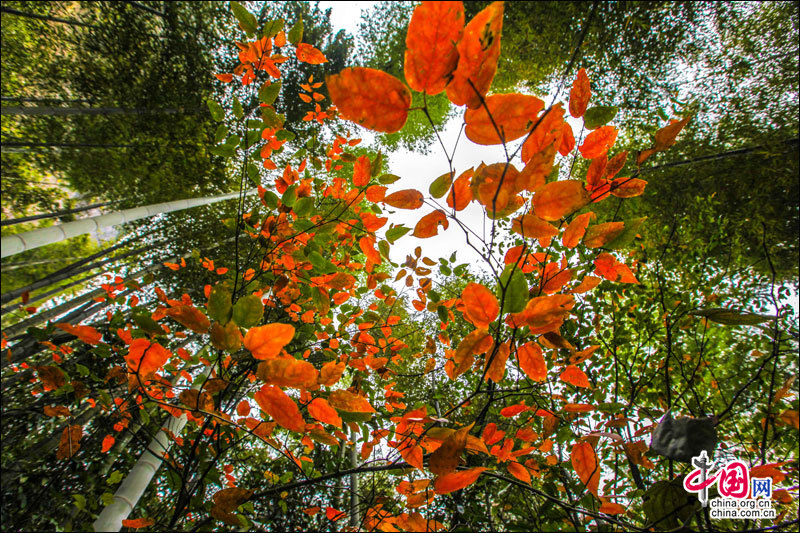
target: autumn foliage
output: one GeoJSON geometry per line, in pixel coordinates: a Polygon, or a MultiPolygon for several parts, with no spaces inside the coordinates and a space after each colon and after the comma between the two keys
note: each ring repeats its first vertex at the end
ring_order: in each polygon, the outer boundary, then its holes
{"type": "MultiPolygon", "coordinates": [[[[255,39],[237,43],[238,67],[217,77],[237,92],[257,92],[261,106],[247,119],[238,100],[228,106],[238,124],[256,120],[259,132],[254,148],[238,147],[245,169],[256,159],[259,200],[238,214],[237,243],[253,251],[247,257],[204,259],[203,266],[215,280],[196,295],[167,296],[161,289],[151,308],[115,331],[83,325],[57,324],[84,344],[112,347],[114,365],[104,380],[119,387],[110,403],[98,403],[120,433],[132,423],[133,413],[147,405],[190,420],[186,434],[169,436],[177,451],[165,459],[178,470],[198,453],[195,441],[221,455],[239,440],[261,448],[304,483],[334,472],[321,471],[318,450],[335,458],[340,447],[358,445],[361,472],[383,468],[396,492],[369,502],[357,519],[363,529],[380,531],[443,529],[434,504],[481,481],[532,486],[558,479],[570,486],[568,497],[593,514],[624,515],[625,509],[610,500],[631,484],[608,485],[612,473],[602,458],[611,450],[594,427],[619,428],[618,414],[604,407],[603,384],[593,380],[593,365],[602,365],[606,350],[588,339],[574,337],[576,310],[600,283],[637,284],[637,264],[625,251],[636,241],[640,221],[598,221],[592,207],[613,197],[625,199],[646,193],[640,167],[652,154],[668,149],[691,116],[675,120],[655,134],[655,144],[632,157],[617,149],[618,129],[607,123],[575,135],[592,99],[591,72],[573,71],[568,101],[549,103],[529,93],[489,94],[501,52],[504,5],[495,1],[467,22],[462,2],[423,2],[413,13],[406,37],[404,81],[374,68],[351,67],[325,77],[324,87],[310,79],[300,95],[326,143],[313,155],[304,150],[282,168],[272,169],[288,135],[268,89],[278,84],[290,49],[301,64],[324,65],[325,54],[291,34],[250,28],[251,19],[239,14],[240,27],[255,39]],[[396,189],[378,154],[355,155],[358,127],[389,133],[401,130],[412,110],[412,90],[431,96],[444,92],[453,105],[463,108],[464,135],[472,143],[497,147],[497,159],[473,168],[455,168],[412,189],[396,189]],[[467,208],[479,209],[488,231],[480,249],[488,275],[465,282],[425,255],[425,239],[462,227],[467,208]],[[459,394],[441,403],[407,403],[397,382],[409,373],[458,385],[459,394]],[[390,261],[391,246],[400,238],[420,240],[401,268],[390,261]],[[394,224],[394,210],[420,210],[413,231],[394,224]],[[559,161],[580,162],[573,173],[559,172],[559,161]],[[176,338],[196,338],[196,344],[177,348],[176,338]],[[396,286],[403,281],[411,297],[399,296],[396,286]],[[408,333],[412,324],[422,329],[421,340],[408,333]],[[534,393],[502,395],[516,387],[534,393]]],[[[282,491],[287,482],[257,464],[261,485],[241,486],[243,464],[217,481],[207,510],[191,510],[189,522],[205,518],[236,526],[247,502],[282,491]]],[[[56,459],[68,462],[88,447],[107,452],[116,444],[112,433],[89,441],[79,424],[63,427],[56,459]]],[[[37,366],[41,392],[65,387],[65,379],[56,365],[37,366]]],[[[306,503],[307,516],[338,524],[350,511],[306,503]]],[[[65,405],[46,409],[48,417],[71,416],[65,405]]],[[[125,521],[130,528],[154,524],[155,517],[125,521]]],[[[643,442],[641,435],[625,438],[625,447],[643,442]]],[[[646,459],[629,453],[632,462],[644,467],[646,459]]]]}

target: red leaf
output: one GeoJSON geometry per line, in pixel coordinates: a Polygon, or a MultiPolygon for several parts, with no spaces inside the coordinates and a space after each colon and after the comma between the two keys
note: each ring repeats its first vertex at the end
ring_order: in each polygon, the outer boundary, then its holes
{"type": "Polygon", "coordinates": [[[151,518],[140,518],[136,519],[130,519],[122,520],[122,526],[134,529],[137,529],[151,526],[155,524],[155,520],[151,518]]]}
{"type": "Polygon", "coordinates": [[[109,450],[111,449],[115,442],[115,437],[113,437],[113,436],[109,434],[104,437],[102,444],[101,453],[105,453],[109,450]]]}

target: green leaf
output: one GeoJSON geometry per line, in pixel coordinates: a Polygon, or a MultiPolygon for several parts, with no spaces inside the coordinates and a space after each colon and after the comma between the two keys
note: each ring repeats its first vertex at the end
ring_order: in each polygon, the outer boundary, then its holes
{"type": "Polygon", "coordinates": [[[643,497],[643,509],[650,523],[657,523],[657,530],[666,531],[678,528],[692,516],[698,503],[690,504],[689,495],[682,487],[682,476],[671,481],[658,481],[647,490],[643,497]]]}
{"type": "Polygon", "coordinates": [[[412,229],[401,225],[400,226],[396,226],[386,231],[386,238],[392,245],[396,241],[402,237],[412,229]]]}
{"type": "Polygon", "coordinates": [[[235,148],[225,144],[217,146],[211,147],[209,150],[212,154],[223,157],[233,157],[235,154],[235,148]]]}
{"type": "Polygon", "coordinates": [[[85,366],[77,363],[75,365],[76,372],[77,371],[80,376],[84,377],[88,376],[90,372],[88,368],[88,367],[85,366]]]}
{"type": "Polygon", "coordinates": [[[276,81],[268,85],[263,85],[259,90],[259,94],[258,94],[260,102],[272,105],[277,98],[280,92],[281,86],[281,81],[276,81]]]}
{"type": "Polygon", "coordinates": [[[265,22],[264,28],[263,35],[269,38],[275,37],[278,33],[284,29],[285,24],[285,20],[281,18],[265,22]]]}
{"type": "Polygon", "coordinates": [[[244,111],[238,97],[234,96],[233,104],[233,108],[232,110],[234,115],[236,119],[242,119],[244,115],[244,111]]]}
{"type": "Polygon", "coordinates": [[[497,293],[498,301],[503,301],[503,312],[517,313],[522,311],[525,307],[529,299],[528,289],[528,285],[524,275],[521,270],[513,264],[506,267],[500,277],[500,282],[497,287],[497,293]],[[505,299],[503,299],[503,292],[505,289],[505,299]]]}
{"type": "Polygon", "coordinates": [[[388,260],[389,258],[390,247],[388,242],[384,240],[382,240],[378,242],[378,249],[381,255],[388,260]]]}
{"type": "Polygon", "coordinates": [[[303,218],[307,217],[313,208],[314,206],[314,199],[309,197],[305,197],[296,201],[293,209],[295,213],[298,217],[303,218]]]}
{"type": "Polygon", "coordinates": [[[448,312],[447,307],[439,305],[441,306],[437,306],[437,314],[441,322],[447,322],[448,318],[448,312]]]}
{"type": "Polygon", "coordinates": [[[304,28],[302,17],[300,14],[300,18],[295,23],[290,30],[287,36],[289,41],[292,45],[296,45],[302,41],[304,28]]]}
{"type": "Polygon", "coordinates": [[[614,119],[618,111],[618,107],[614,106],[595,106],[586,110],[584,116],[584,120],[586,128],[592,130],[604,125],[614,119]]]}
{"type": "Polygon", "coordinates": [[[278,114],[272,107],[261,107],[262,118],[264,122],[264,127],[271,128],[278,128],[283,126],[286,117],[282,114],[278,114]]]}
{"type": "Polygon", "coordinates": [[[276,209],[279,201],[279,197],[275,193],[270,190],[266,190],[264,194],[264,201],[267,207],[269,207],[272,209],[276,209]]]}
{"type": "Polygon", "coordinates": [[[379,151],[375,158],[371,161],[370,170],[370,175],[373,176],[377,175],[381,171],[383,160],[383,154],[379,151]]]}
{"type": "Polygon", "coordinates": [[[220,143],[225,139],[228,134],[228,128],[224,124],[220,124],[217,128],[215,132],[215,138],[214,136],[215,143],[220,143]]]}
{"type": "Polygon", "coordinates": [[[74,505],[80,510],[81,510],[85,509],[86,505],[86,500],[84,496],[80,494],[74,494],[73,497],[75,501],[74,505]]]}
{"type": "Polygon", "coordinates": [[[260,175],[258,167],[252,163],[247,163],[247,172],[248,176],[255,186],[260,185],[260,175]]]}
{"type": "Polygon", "coordinates": [[[725,325],[735,326],[740,325],[756,325],[773,319],[774,317],[747,312],[721,308],[709,308],[711,309],[699,310],[694,311],[689,314],[696,316],[701,316],[715,322],[725,325]]]}
{"type": "Polygon", "coordinates": [[[216,121],[222,121],[224,118],[224,109],[215,101],[209,98],[206,102],[211,114],[212,118],[216,121]]]}
{"type": "Polygon", "coordinates": [[[291,141],[295,139],[296,135],[292,132],[288,130],[283,129],[276,132],[276,139],[280,141],[283,140],[287,141],[291,141]]]}
{"type": "Polygon", "coordinates": [[[257,30],[257,18],[251,13],[241,4],[235,1],[230,1],[230,7],[242,30],[249,34],[254,34],[257,30]]]}
{"type": "Polygon", "coordinates": [[[381,175],[378,179],[378,183],[385,185],[391,184],[399,180],[400,178],[399,176],[392,174],[387,174],[389,173],[381,175]]]}
{"type": "Polygon", "coordinates": [[[124,477],[124,475],[118,470],[116,470],[111,473],[106,481],[107,484],[112,485],[113,485],[120,482],[124,477]]]}
{"type": "Polygon", "coordinates": [[[429,192],[434,198],[438,199],[444,196],[449,190],[452,184],[453,173],[448,172],[435,179],[429,187],[429,192]]]}
{"type": "Polygon", "coordinates": [[[208,316],[222,325],[225,325],[231,318],[232,312],[231,293],[223,285],[219,284],[212,287],[210,294],[207,308],[208,316]]]}
{"type": "Polygon", "coordinates": [[[137,314],[132,317],[135,324],[141,329],[150,334],[163,334],[164,332],[160,325],[147,314],[137,314]]]}
{"type": "Polygon", "coordinates": [[[232,320],[239,326],[246,328],[253,327],[259,323],[263,315],[264,307],[259,296],[251,295],[239,299],[233,307],[232,320]]]}
{"type": "Polygon", "coordinates": [[[285,205],[289,207],[293,207],[297,199],[296,191],[297,189],[297,185],[293,185],[289,187],[284,193],[281,198],[281,202],[285,205]]]}
{"type": "Polygon", "coordinates": [[[114,495],[110,492],[106,492],[102,494],[100,498],[101,502],[104,506],[107,506],[112,504],[114,500],[114,495]]]}
{"type": "Polygon", "coordinates": [[[631,219],[624,221],[624,229],[618,236],[608,243],[603,247],[613,250],[618,250],[627,247],[632,243],[642,224],[648,217],[640,217],[642,218],[631,219]]]}

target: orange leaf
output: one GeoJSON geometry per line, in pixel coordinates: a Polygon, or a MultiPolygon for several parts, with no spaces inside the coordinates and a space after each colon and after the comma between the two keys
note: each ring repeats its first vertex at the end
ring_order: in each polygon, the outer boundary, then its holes
{"type": "Polygon", "coordinates": [[[449,225],[445,212],[441,210],[437,210],[421,218],[415,227],[413,235],[418,238],[427,238],[438,235],[439,224],[446,230],[449,225]]]}
{"type": "Polygon", "coordinates": [[[534,160],[540,168],[540,172],[546,175],[550,173],[555,156],[561,144],[561,140],[564,130],[564,110],[562,104],[558,103],[547,110],[534,130],[526,139],[522,148],[522,161],[528,163],[534,160]]]}
{"type": "Polygon", "coordinates": [[[102,444],[101,453],[105,453],[109,450],[111,449],[115,442],[115,437],[109,434],[104,437],[102,444]]]}
{"type": "Polygon", "coordinates": [[[620,235],[624,230],[624,222],[609,222],[595,225],[594,225],[586,231],[584,239],[585,246],[589,248],[596,248],[601,247],[610,242],[620,235]]]}
{"type": "Polygon", "coordinates": [[[488,469],[485,467],[477,467],[467,470],[449,473],[438,477],[434,482],[434,490],[436,494],[445,494],[459,490],[475,482],[483,471],[488,469]]]}
{"type": "Polygon", "coordinates": [[[81,425],[70,425],[72,426],[65,427],[61,436],[56,456],[57,460],[67,459],[71,458],[80,448],[80,440],[83,434],[81,425]]]}
{"type": "Polygon", "coordinates": [[[515,327],[521,327],[526,325],[531,328],[530,334],[539,334],[557,330],[568,316],[575,303],[574,297],[570,295],[555,294],[548,296],[540,296],[529,300],[524,311],[509,316],[509,324],[515,327]]]}
{"type": "Polygon", "coordinates": [[[523,403],[520,403],[505,407],[499,411],[501,416],[510,418],[516,416],[521,413],[528,410],[530,408],[523,403]]]}
{"type": "Polygon", "coordinates": [[[464,314],[466,319],[478,328],[485,328],[496,319],[499,313],[499,305],[495,296],[489,289],[482,285],[475,283],[469,283],[462,292],[461,297],[464,307],[464,314]]]}
{"type": "Polygon", "coordinates": [[[375,203],[383,201],[385,197],[385,193],[387,189],[385,186],[378,185],[374,185],[367,188],[365,192],[365,195],[368,201],[375,203]]]}
{"type": "Polygon", "coordinates": [[[329,61],[320,50],[307,43],[299,43],[296,48],[296,56],[299,61],[314,65],[321,64],[329,61]]]}
{"type": "Polygon", "coordinates": [[[70,410],[65,406],[44,406],[43,411],[45,415],[49,417],[66,416],[70,416],[71,414],[70,410]]]}
{"type": "Polygon", "coordinates": [[[579,285],[567,292],[577,294],[587,292],[597,286],[602,280],[602,279],[595,276],[586,275],[583,279],[579,285]]]}
{"type": "Polygon", "coordinates": [[[165,310],[165,314],[175,320],[188,329],[196,333],[206,333],[211,325],[209,320],[204,313],[192,305],[181,304],[165,310]]]}
{"type": "Polygon", "coordinates": [[[260,363],[257,368],[256,374],[258,378],[269,384],[271,384],[281,387],[296,387],[306,389],[313,387],[317,384],[318,372],[314,366],[306,361],[290,358],[282,358],[280,359],[269,359],[260,363]]]}
{"type": "Polygon", "coordinates": [[[650,149],[642,151],[637,158],[637,165],[641,165],[651,155],[656,152],[664,151],[673,145],[676,141],[677,136],[680,132],[694,116],[690,114],[681,120],[671,119],[669,124],[663,128],[659,129],[656,133],[654,146],[650,149]]]}
{"type": "Polygon", "coordinates": [[[506,363],[510,353],[509,344],[507,342],[498,346],[497,350],[494,353],[493,359],[491,356],[487,358],[487,364],[491,358],[491,363],[485,375],[485,381],[491,380],[496,383],[501,381],[504,377],[506,369],[506,363]]]}
{"type": "Polygon", "coordinates": [[[329,520],[333,521],[337,521],[346,516],[346,513],[331,507],[326,507],[326,516],[329,520]]]}
{"type": "Polygon", "coordinates": [[[407,189],[392,193],[384,198],[383,202],[393,207],[401,209],[416,209],[422,206],[423,202],[423,197],[422,193],[414,189],[407,189]]]}
{"type": "Polygon", "coordinates": [[[533,206],[535,214],[546,221],[555,221],[580,209],[590,202],[590,195],[585,189],[582,182],[577,180],[565,180],[548,183],[538,189],[533,198],[533,206]]]}
{"type": "Polygon", "coordinates": [[[54,325],[58,328],[77,337],[82,341],[88,344],[98,345],[103,335],[94,328],[90,326],[74,326],[68,323],[61,323],[54,325]]]}
{"type": "Polygon", "coordinates": [[[324,364],[320,371],[318,381],[320,385],[331,386],[338,382],[342,375],[346,367],[344,362],[331,361],[325,364],[324,364]]]}
{"type": "Polygon", "coordinates": [[[249,416],[251,409],[250,403],[246,400],[241,400],[237,405],[237,415],[244,417],[249,416]]]}
{"type": "Polygon", "coordinates": [[[610,502],[605,502],[599,507],[599,512],[611,515],[623,514],[627,511],[626,507],[616,503],[610,502]]]}
{"type": "Polygon", "coordinates": [[[456,45],[461,39],[464,28],[464,7],[462,1],[456,2],[424,2],[415,9],[407,29],[404,68],[405,78],[412,90],[434,95],[443,91],[458,63],[459,55],[456,45]]]}
{"type": "Polygon", "coordinates": [[[476,171],[471,181],[472,196],[480,203],[486,207],[491,218],[499,218],[507,215],[517,210],[522,204],[520,197],[516,197],[516,193],[522,190],[517,183],[519,173],[513,165],[502,163],[497,163],[486,166],[482,164],[476,171]]]}
{"type": "Polygon", "coordinates": [[[294,400],[287,395],[279,388],[271,385],[263,385],[261,389],[255,393],[254,397],[261,409],[271,416],[279,425],[291,431],[302,432],[305,428],[305,422],[294,400]]]}
{"type": "Polygon", "coordinates": [[[215,77],[219,80],[223,82],[228,83],[232,82],[233,76],[231,73],[223,73],[221,74],[215,74],[215,77]]]}
{"type": "Polygon", "coordinates": [[[575,118],[582,117],[586,110],[591,95],[590,82],[584,68],[580,68],[577,75],[570,92],[569,103],[569,110],[571,115],[575,118]]]}
{"type": "Polygon", "coordinates": [[[608,150],[614,145],[618,132],[616,128],[612,126],[602,126],[589,134],[579,148],[579,150],[584,158],[589,159],[593,159],[607,154],[608,150]]]}
{"type": "Polygon", "coordinates": [[[439,448],[430,456],[429,463],[429,470],[437,475],[444,475],[455,471],[458,466],[461,454],[465,449],[469,432],[475,424],[473,423],[454,432],[444,440],[439,448]]]}
{"type": "Polygon", "coordinates": [[[591,212],[588,212],[575,217],[566,228],[562,237],[562,244],[567,248],[574,248],[580,241],[583,238],[589,223],[591,219],[596,218],[595,214],[591,212]]]}
{"type": "Polygon", "coordinates": [[[544,108],[544,102],[535,96],[514,93],[510,94],[500,94],[488,96],[485,100],[485,105],[475,109],[467,109],[464,118],[466,125],[465,133],[472,142],[483,145],[492,145],[515,140],[526,134],[535,123],[537,114],[544,108]]]}
{"type": "Polygon", "coordinates": [[[371,172],[370,168],[371,164],[370,159],[365,155],[361,155],[354,165],[353,184],[357,187],[367,186],[371,177],[371,172]]]}
{"type": "Polygon", "coordinates": [[[587,388],[590,386],[587,375],[575,365],[568,365],[560,375],[560,379],[565,382],[577,387],[583,387],[587,388]]]}
{"type": "Polygon", "coordinates": [[[269,359],[277,357],[280,353],[281,349],[291,341],[295,333],[295,329],[292,325],[279,323],[274,323],[252,328],[246,333],[244,340],[245,348],[251,352],[254,358],[259,359],[269,359]]]}
{"type": "Polygon", "coordinates": [[[213,499],[215,506],[225,513],[232,513],[243,503],[247,501],[252,495],[254,491],[252,490],[235,487],[231,487],[217,491],[213,496],[213,499]]]}
{"type": "Polygon", "coordinates": [[[450,191],[447,196],[447,205],[456,211],[460,211],[466,208],[467,206],[473,199],[471,187],[471,179],[473,175],[473,169],[469,169],[461,174],[454,182],[450,191]]]}
{"type": "Polygon", "coordinates": [[[541,239],[550,239],[558,233],[558,229],[546,221],[533,214],[529,213],[512,220],[512,231],[521,235],[526,238],[541,239]]]}
{"type": "Polygon", "coordinates": [[[312,506],[314,507],[309,507],[302,510],[304,513],[310,516],[315,516],[319,512],[321,508],[318,506],[312,506]]]}
{"type": "Polygon", "coordinates": [[[129,348],[129,353],[124,357],[131,372],[145,376],[160,369],[166,363],[170,356],[170,352],[157,343],[150,344],[150,341],[144,338],[134,339],[129,348]]]}
{"type": "Polygon", "coordinates": [[[574,148],[576,143],[572,129],[570,125],[565,121],[562,125],[562,129],[561,142],[559,146],[558,151],[562,156],[567,156],[574,148]]]}
{"type": "Polygon", "coordinates": [[[359,239],[359,247],[369,261],[374,264],[381,264],[382,260],[380,255],[378,251],[374,249],[373,238],[365,236],[359,239]]]}
{"type": "Polygon", "coordinates": [[[536,381],[545,381],[547,376],[547,367],[542,354],[542,351],[539,345],[533,342],[529,342],[521,346],[517,350],[517,357],[520,367],[531,380],[536,381]]]}
{"type": "Polygon", "coordinates": [[[334,408],[323,398],[315,398],[308,406],[308,412],[313,418],[323,423],[333,425],[340,428],[342,427],[342,420],[334,408]]]}
{"type": "Polygon", "coordinates": [[[376,411],[364,397],[344,390],[335,390],[329,395],[328,402],[331,406],[337,409],[348,412],[363,412],[367,413],[374,412],[376,411]]]}
{"type": "Polygon", "coordinates": [[[635,277],[628,267],[624,263],[620,263],[612,254],[606,253],[602,253],[594,260],[595,268],[595,272],[610,281],[618,281],[622,283],[638,283],[635,277]]]}
{"type": "Polygon", "coordinates": [[[602,177],[608,179],[613,179],[616,175],[624,166],[627,160],[628,151],[624,151],[617,154],[608,161],[603,173],[602,177]]]}
{"type": "Polygon", "coordinates": [[[510,461],[507,466],[508,471],[515,477],[521,481],[525,483],[530,484],[531,480],[530,474],[526,467],[514,461],[510,461]]]}
{"type": "Polygon", "coordinates": [[[339,110],[343,118],[353,121],[369,129],[387,133],[392,133],[400,130],[406,121],[411,101],[411,95],[407,87],[397,78],[379,70],[359,67],[345,69],[337,75],[327,76],[326,81],[333,103],[339,110]]]}
{"type": "Polygon", "coordinates": [[[592,405],[583,403],[568,403],[564,405],[563,410],[567,412],[589,412],[594,410],[594,407],[592,405]]]}
{"type": "Polygon", "coordinates": [[[469,333],[461,342],[456,350],[453,359],[458,366],[470,356],[476,354],[484,353],[492,348],[494,342],[492,337],[485,328],[479,328],[469,333]]]}
{"type": "Polygon", "coordinates": [[[571,462],[573,467],[586,488],[596,496],[598,495],[598,488],[600,476],[600,469],[594,449],[590,443],[584,441],[578,442],[573,446],[571,453],[571,462]]]}
{"type": "Polygon", "coordinates": [[[503,2],[499,1],[491,4],[476,15],[466,26],[462,37],[458,45],[459,58],[457,67],[453,74],[453,78],[447,86],[447,95],[451,102],[458,106],[465,105],[469,108],[478,108],[481,104],[481,98],[488,91],[497,69],[497,63],[500,53],[500,45],[503,20],[503,2]]]}
{"type": "Polygon", "coordinates": [[[624,198],[629,198],[639,196],[643,193],[648,182],[639,178],[621,177],[611,181],[611,194],[617,197],[624,198]]]}
{"type": "Polygon", "coordinates": [[[128,519],[122,520],[122,526],[134,529],[137,529],[151,526],[155,524],[155,520],[151,518],[140,518],[136,519],[128,519]]]}

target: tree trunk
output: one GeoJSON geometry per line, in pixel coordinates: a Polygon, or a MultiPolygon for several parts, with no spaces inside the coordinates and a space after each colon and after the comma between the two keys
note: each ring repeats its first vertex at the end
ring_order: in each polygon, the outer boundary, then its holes
{"type": "MultiPolygon", "coordinates": [[[[162,462],[164,456],[172,445],[168,432],[177,437],[187,423],[187,418],[185,414],[180,417],[171,416],[162,428],[152,440],[137,462],[120,485],[115,494],[112,503],[103,509],[93,525],[95,531],[119,531],[122,526],[122,521],[126,519],[134,508],[147,488],[162,462]]],[[[195,379],[192,388],[197,389],[203,383],[204,379],[195,379]]],[[[203,377],[207,376],[211,370],[210,366],[205,370],[203,377]]]]}
{"type": "MultiPolygon", "coordinates": [[[[143,252],[152,248],[152,246],[142,247],[108,259],[88,264],[78,269],[73,268],[86,261],[82,260],[69,266],[70,270],[63,269],[56,273],[48,276],[23,288],[14,290],[9,293],[15,295],[3,300],[3,303],[13,300],[24,292],[46,287],[58,282],[90,271],[94,269],[102,267],[106,265],[143,252]]],[[[103,256],[108,251],[104,251],[103,256]]]]}
{"type": "Polygon", "coordinates": [[[51,98],[12,97],[8,96],[0,96],[0,101],[5,102],[18,102],[41,103],[47,103],[52,105],[59,104],[88,103],[93,102],[88,99],[73,99],[51,98]]]}
{"type": "MultiPolygon", "coordinates": [[[[358,481],[358,473],[355,472],[350,474],[350,501],[349,516],[350,526],[358,530],[360,523],[358,481]]],[[[353,443],[349,451],[350,455],[351,468],[355,470],[358,466],[358,454],[356,448],[356,431],[350,426],[350,439],[353,443]]]]}
{"type": "Polygon", "coordinates": [[[5,115],[36,116],[57,116],[80,115],[110,115],[165,114],[195,114],[200,112],[200,109],[165,108],[161,109],[135,108],[99,107],[61,107],[39,106],[8,106],[2,108],[0,114],[5,115]]]}
{"type": "Polygon", "coordinates": [[[106,202],[97,203],[85,206],[51,213],[41,214],[0,221],[0,226],[7,226],[37,220],[60,217],[69,214],[81,212],[88,210],[107,206],[117,202],[108,201],[106,202]]]}
{"type": "MultiPolygon", "coordinates": [[[[0,257],[6,257],[87,233],[120,224],[157,215],[210,204],[238,197],[240,192],[208,197],[173,201],[130,209],[50,227],[42,228],[28,232],[2,237],[0,244],[1,252],[0,257]]],[[[244,193],[246,195],[256,193],[256,188],[244,193]]]]}
{"type": "Polygon", "coordinates": [[[86,272],[88,268],[78,269],[82,266],[98,258],[106,255],[135,241],[150,235],[159,230],[153,230],[141,235],[137,235],[130,239],[99,251],[85,258],[81,259],[26,286],[5,293],[0,296],[0,303],[4,304],[19,297],[25,292],[31,292],[40,288],[46,287],[60,281],[81,273],[86,272]]]}

